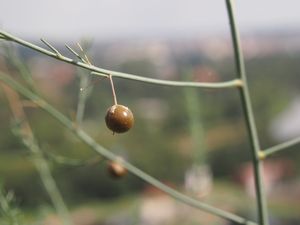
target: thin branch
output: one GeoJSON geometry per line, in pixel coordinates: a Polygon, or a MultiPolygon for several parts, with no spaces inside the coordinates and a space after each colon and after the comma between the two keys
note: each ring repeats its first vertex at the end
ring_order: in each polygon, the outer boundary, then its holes
{"type": "Polygon", "coordinates": [[[78,100],[76,114],[76,122],[79,126],[81,124],[84,116],[84,114],[86,102],[91,93],[93,89],[93,85],[106,77],[97,78],[97,80],[91,81],[90,77],[85,75],[82,70],[78,70],[79,75],[80,79],[80,87],[78,96],[78,100]]]}
{"type": "Polygon", "coordinates": [[[248,131],[250,138],[253,167],[254,169],[255,188],[257,199],[257,206],[259,222],[260,225],[269,225],[268,217],[268,213],[265,192],[264,192],[262,168],[262,162],[259,157],[260,147],[259,140],[252,107],[247,79],[246,74],[244,60],[241,47],[240,42],[239,32],[235,20],[236,16],[235,15],[233,4],[233,0],[226,0],[227,11],[229,19],[233,46],[234,50],[234,55],[237,73],[239,78],[242,80],[243,86],[239,90],[241,98],[242,104],[243,109],[246,116],[246,122],[248,131]]]}
{"type": "Polygon", "coordinates": [[[41,151],[37,143],[34,143],[34,140],[30,140],[32,141],[27,143],[27,148],[31,150],[31,152],[33,152],[34,159],[34,163],[40,175],[41,179],[48,194],[55,208],[65,224],[67,225],[72,224],[69,212],[64,202],[63,198],[61,194],[51,173],[48,163],[41,153],[41,151]]]}
{"type": "Polygon", "coordinates": [[[91,65],[87,63],[85,59],[84,59],[73,49],[69,46],[70,45],[65,44],[65,47],[73,54],[82,62],[86,64],[91,65]]]}
{"type": "Polygon", "coordinates": [[[117,103],[117,99],[114,86],[113,80],[111,75],[110,74],[109,78],[112,91],[114,103],[114,105],[115,105],[119,104],[117,103]]]}
{"type": "Polygon", "coordinates": [[[184,88],[183,93],[185,97],[185,103],[186,101],[185,107],[187,112],[189,123],[188,122],[189,132],[190,132],[193,143],[193,163],[196,164],[202,164],[200,165],[207,163],[206,160],[207,156],[206,155],[206,147],[204,139],[205,135],[204,136],[203,122],[200,109],[201,109],[201,99],[197,97],[197,93],[195,90],[191,89],[185,89],[184,88]]]}
{"type": "MultiPolygon", "coordinates": [[[[41,98],[14,80],[8,75],[4,73],[0,72],[0,79],[12,88],[24,96],[32,100],[37,102],[43,110],[47,112],[64,126],[75,134],[78,138],[89,146],[95,151],[106,159],[114,161],[118,159],[119,157],[110,151],[100,145],[91,137],[84,131],[78,127],[66,117],[41,98]]],[[[250,225],[254,225],[257,224],[244,218],[209,205],[199,201],[181,193],[170,187],[162,183],[158,180],[139,169],[126,161],[122,161],[122,165],[129,171],[133,174],[163,191],[172,197],[186,204],[204,211],[220,217],[230,221],[233,221],[239,224],[250,225]]]]}
{"type": "Polygon", "coordinates": [[[85,88],[89,86],[90,78],[90,77],[85,75],[82,70],[77,70],[79,74],[78,74],[80,78],[80,88],[78,94],[78,100],[76,114],[76,121],[79,126],[82,122],[84,115],[86,101],[91,92],[91,89],[87,89],[85,88]]]}
{"type": "MultiPolygon", "coordinates": [[[[84,115],[85,108],[86,102],[91,93],[92,89],[92,87],[90,87],[87,91],[86,89],[90,84],[91,77],[84,73],[87,71],[84,71],[79,68],[77,70],[80,81],[80,88],[78,94],[78,99],[76,115],[76,121],[79,126],[82,122],[84,115]]],[[[77,44],[81,51],[83,53],[87,63],[90,65],[91,65],[90,61],[87,56],[84,52],[82,47],[78,42],[77,44]]]]}
{"type": "Polygon", "coordinates": [[[61,55],[61,53],[54,47],[48,42],[44,39],[43,38],[39,39],[47,46],[51,49],[56,53],[56,55],[60,57],[61,55]]]}
{"type": "Polygon", "coordinates": [[[92,64],[89,59],[87,55],[85,53],[81,45],[79,44],[81,43],[77,43],[77,45],[81,51],[85,58],[85,60],[89,65],[93,65],[92,64]]]}
{"type": "Polygon", "coordinates": [[[211,83],[203,82],[195,82],[177,81],[173,81],[165,80],[150,78],[119,72],[107,70],[102,69],[101,73],[92,71],[91,74],[107,77],[110,74],[114,77],[142,82],[160,85],[179,87],[196,87],[201,88],[216,89],[227,88],[240,87],[242,84],[240,79],[235,79],[230,81],[220,82],[211,83]]]}
{"type": "Polygon", "coordinates": [[[266,157],[278,152],[289,148],[300,143],[300,137],[296,137],[298,138],[295,138],[291,140],[285,142],[274,146],[266,149],[262,151],[265,157],[266,157]]]}
{"type": "Polygon", "coordinates": [[[171,81],[158,79],[148,78],[131,74],[113,71],[100,68],[93,65],[89,65],[88,63],[80,62],[74,60],[67,57],[63,56],[58,57],[57,54],[43,48],[21,39],[14,36],[4,31],[0,30],[0,34],[9,40],[31,49],[41,53],[49,56],[58,60],[84,68],[92,72],[98,72],[95,74],[101,76],[106,75],[106,76],[110,75],[121,78],[127,79],[160,85],[175,86],[195,87],[204,88],[229,88],[240,87],[242,83],[240,79],[231,80],[231,81],[211,83],[199,82],[191,82],[171,81]]]}

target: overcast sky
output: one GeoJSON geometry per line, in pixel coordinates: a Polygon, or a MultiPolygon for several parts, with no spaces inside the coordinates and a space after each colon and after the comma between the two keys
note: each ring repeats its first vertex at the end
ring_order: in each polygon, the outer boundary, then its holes
{"type": "MultiPolygon", "coordinates": [[[[0,27],[5,30],[20,36],[34,38],[45,37],[55,39],[77,39],[83,37],[90,37],[102,39],[143,36],[150,36],[154,37],[167,36],[188,36],[205,34],[213,32],[228,31],[228,22],[225,5],[225,0],[150,0],[39,0],[0,0],[0,27]]],[[[236,0],[237,7],[238,23],[244,32],[245,31],[256,29],[285,28],[289,27],[300,28],[300,0],[236,0]]]]}

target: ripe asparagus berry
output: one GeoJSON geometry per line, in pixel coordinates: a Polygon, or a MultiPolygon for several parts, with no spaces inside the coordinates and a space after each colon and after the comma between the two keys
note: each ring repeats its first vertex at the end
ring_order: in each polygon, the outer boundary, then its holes
{"type": "Polygon", "coordinates": [[[105,119],[106,124],[108,128],[114,132],[119,133],[123,133],[127,131],[133,126],[134,122],[134,118],[132,113],[129,108],[123,105],[118,105],[118,104],[110,107],[107,111],[107,113],[105,119]]]}
{"type": "Polygon", "coordinates": [[[120,178],[126,175],[127,173],[127,169],[123,167],[120,163],[114,161],[110,161],[109,160],[107,169],[110,175],[114,178],[120,178]]]}

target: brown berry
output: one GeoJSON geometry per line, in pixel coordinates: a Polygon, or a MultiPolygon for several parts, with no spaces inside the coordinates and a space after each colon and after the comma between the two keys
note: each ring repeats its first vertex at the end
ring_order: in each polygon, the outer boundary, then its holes
{"type": "Polygon", "coordinates": [[[108,164],[108,168],[107,166],[108,173],[112,176],[110,177],[116,178],[120,178],[126,175],[127,173],[127,169],[122,166],[119,162],[113,161],[109,161],[108,164]]]}
{"type": "Polygon", "coordinates": [[[134,119],[133,115],[131,111],[128,107],[121,105],[112,105],[107,111],[107,113],[105,119],[106,124],[108,128],[114,132],[119,133],[123,133],[127,131],[132,127],[134,123],[134,119]]]}

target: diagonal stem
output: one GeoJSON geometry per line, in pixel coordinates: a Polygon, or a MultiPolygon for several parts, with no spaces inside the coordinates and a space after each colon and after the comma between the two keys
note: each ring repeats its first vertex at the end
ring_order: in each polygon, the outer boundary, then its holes
{"type": "Polygon", "coordinates": [[[252,159],[254,168],[255,190],[256,190],[257,204],[259,224],[264,225],[268,225],[268,214],[267,209],[266,198],[263,185],[263,173],[262,162],[259,157],[260,153],[260,147],[259,140],[255,123],[254,117],[246,75],[244,60],[241,48],[240,41],[239,32],[235,20],[235,13],[233,7],[233,0],[226,0],[227,9],[230,25],[232,40],[233,44],[236,68],[238,76],[242,81],[243,84],[239,90],[241,98],[242,104],[243,109],[246,116],[246,122],[251,144],[252,159]]]}
{"type": "Polygon", "coordinates": [[[291,140],[285,142],[274,146],[266,149],[262,151],[262,152],[264,156],[265,157],[269,156],[273,154],[286,149],[295,145],[299,144],[300,142],[300,137],[296,137],[298,138],[295,138],[291,140]]]}

